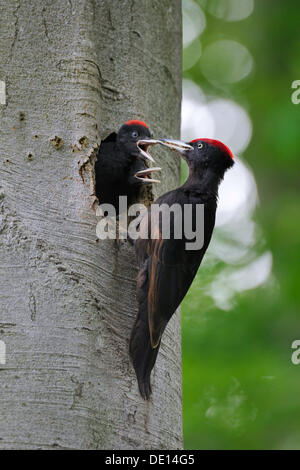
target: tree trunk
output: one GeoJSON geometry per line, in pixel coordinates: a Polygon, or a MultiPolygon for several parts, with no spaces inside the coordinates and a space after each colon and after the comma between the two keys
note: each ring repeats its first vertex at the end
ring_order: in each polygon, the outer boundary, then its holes
{"type": "MultiPolygon", "coordinates": [[[[2,0],[0,4],[0,145],[0,338],[2,349],[0,368],[0,448],[5,449],[172,449],[182,447],[180,318],[176,314],[164,335],[157,364],[152,375],[153,397],[145,403],[139,395],[135,375],[128,356],[129,335],[136,313],[135,291],[137,270],[133,248],[126,242],[118,248],[113,240],[96,241],[96,216],[91,207],[88,185],[81,181],[78,164],[100,140],[128,119],[139,118],[150,124],[155,136],[179,137],[181,86],[181,0],[50,0],[2,0]]],[[[156,164],[164,168],[160,193],[178,185],[179,164],[175,154],[155,149],[156,164]]]]}

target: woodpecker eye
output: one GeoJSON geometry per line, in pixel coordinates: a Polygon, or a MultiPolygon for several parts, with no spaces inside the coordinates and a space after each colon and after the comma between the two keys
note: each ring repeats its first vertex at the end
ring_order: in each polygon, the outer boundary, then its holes
{"type": "Polygon", "coordinates": [[[197,145],[198,149],[202,149],[203,147],[203,143],[199,142],[197,145]]]}
{"type": "Polygon", "coordinates": [[[138,136],[138,132],[135,130],[134,130],[131,135],[132,135],[133,138],[137,138],[138,136]]]}

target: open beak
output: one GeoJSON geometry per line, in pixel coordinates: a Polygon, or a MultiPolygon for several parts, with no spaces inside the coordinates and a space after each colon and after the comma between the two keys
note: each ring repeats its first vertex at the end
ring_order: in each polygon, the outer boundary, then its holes
{"type": "Polygon", "coordinates": [[[181,154],[181,155],[185,155],[186,152],[190,150],[193,150],[193,147],[190,145],[182,141],[177,140],[165,139],[160,139],[158,142],[162,145],[168,147],[168,148],[181,154]]]}
{"type": "Polygon", "coordinates": [[[147,160],[154,162],[154,160],[152,156],[150,154],[148,150],[150,146],[160,143],[160,140],[152,139],[142,139],[144,140],[140,140],[137,142],[137,146],[142,156],[147,160]]]}
{"type": "MultiPolygon", "coordinates": [[[[182,141],[177,140],[165,139],[144,139],[137,142],[137,146],[142,156],[147,160],[154,162],[154,160],[148,151],[149,147],[153,145],[160,144],[169,148],[170,149],[179,153],[184,157],[187,151],[194,150],[192,146],[182,141]]],[[[153,168],[148,168],[137,172],[134,176],[144,184],[160,183],[160,180],[152,178],[151,175],[154,172],[158,172],[162,170],[158,166],[153,168]]]]}
{"type": "Polygon", "coordinates": [[[151,178],[151,173],[153,172],[157,172],[161,171],[161,168],[157,167],[152,167],[154,168],[148,168],[144,170],[138,171],[134,176],[144,184],[160,183],[160,180],[151,178]]]}

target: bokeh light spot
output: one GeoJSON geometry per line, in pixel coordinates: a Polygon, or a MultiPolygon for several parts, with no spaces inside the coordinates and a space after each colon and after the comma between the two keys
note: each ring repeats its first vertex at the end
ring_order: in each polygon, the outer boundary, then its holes
{"type": "Polygon", "coordinates": [[[183,57],[183,71],[184,71],[188,70],[196,64],[200,57],[201,56],[202,48],[199,38],[197,38],[186,48],[185,49],[183,57]]]}
{"type": "Polygon", "coordinates": [[[253,59],[247,48],[238,42],[230,40],[220,40],[214,42],[205,48],[200,60],[201,69],[203,74],[207,80],[217,86],[236,83],[244,79],[249,75],[253,68],[253,59]]]}
{"type": "Polygon", "coordinates": [[[251,15],[254,9],[254,0],[200,0],[200,4],[211,14],[220,19],[227,21],[239,21],[244,19],[251,15]]]}
{"type": "Polygon", "coordinates": [[[241,226],[241,219],[251,217],[258,201],[258,196],[256,183],[252,173],[241,160],[237,160],[233,168],[227,172],[224,179],[219,188],[219,200],[216,223],[216,226],[221,226],[232,223],[235,221],[241,226]]]}
{"type": "Polygon", "coordinates": [[[182,7],[183,21],[183,46],[186,47],[190,44],[202,33],[205,28],[206,24],[206,18],[204,13],[198,4],[192,0],[185,0],[182,7]]]}
{"type": "Polygon", "coordinates": [[[213,118],[215,127],[214,138],[219,139],[227,145],[235,155],[243,152],[248,146],[250,142],[252,134],[252,123],[247,111],[238,104],[231,100],[221,99],[217,99],[208,103],[207,107],[209,112],[213,118]]]}
{"type": "Polygon", "coordinates": [[[204,137],[213,138],[215,129],[215,126],[213,117],[207,106],[207,101],[205,96],[201,89],[193,81],[185,79],[187,80],[183,80],[183,89],[181,123],[181,136],[183,140],[188,141],[200,137],[204,137]]]}

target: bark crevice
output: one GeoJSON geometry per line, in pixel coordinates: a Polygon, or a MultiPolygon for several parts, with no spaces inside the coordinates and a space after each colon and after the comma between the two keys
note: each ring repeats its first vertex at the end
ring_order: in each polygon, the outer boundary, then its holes
{"type": "MultiPolygon", "coordinates": [[[[0,77],[5,77],[7,95],[6,106],[0,105],[0,339],[6,343],[6,365],[1,365],[0,398],[1,449],[61,449],[174,449],[182,447],[180,317],[175,314],[166,330],[153,376],[153,397],[146,404],[139,395],[135,374],[129,360],[128,341],[136,313],[135,291],[137,270],[132,247],[126,242],[117,247],[112,240],[97,241],[95,229],[97,220],[91,206],[94,195],[94,164],[98,147],[104,137],[130,119],[141,119],[148,123],[156,136],[179,137],[181,72],[181,1],[162,0],[153,5],[145,0],[135,3],[131,13],[131,0],[120,2],[52,0],[43,14],[44,3],[40,0],[26,2],[2,0],[0,4],[0,77]],[[141,31],[142,35],[133,35],[131,31],[141,31]]],[[[154,149],[153,156],[157,165],[166,168],[161,186],[155,189],[155,197],[179,184],[179,161],[166,151],[154,149]]]]}

